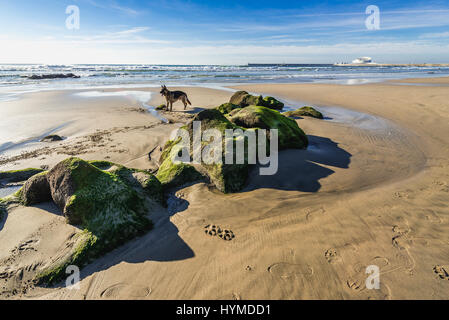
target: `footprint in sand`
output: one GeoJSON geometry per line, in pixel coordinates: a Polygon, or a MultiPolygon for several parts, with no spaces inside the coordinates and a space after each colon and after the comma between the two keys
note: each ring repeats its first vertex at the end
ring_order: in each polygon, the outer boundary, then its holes
{"type": "Polygon", "coordinates": [[[283,262],[279,262],[269,266],[267,270],[271,273],[283,279],[291,278],[298,276],[309,276],[313,275],[313,268],[308,265],[300,264],[295,264],[283,262]]]}
{"type": "Polygon", "coordinates": [[[212,237],[215,236],[217,236],[223,240],[228,241],[232,241],[235,237],[233,231],[225,229],[222,229],[221,227],[214,225],[207,225],[205,228],[205,234],[212,237]]]}
{"type": "Polygon", "coordinates": [[[409,191],[397,191],[399,192],[395,192],[394,195],[396,198],[405,199],[412,199],[414,198],[410,195],[409,191]]]}
{"type": "Polygon", "coordinates": [[[230,230],[223,230],[223,232],[219,233],[218,236],[222,239],[226,241],[230,241],[234,239],[235,237],[234,233],[230,230]]]}
{"type": "MultiPolygon", "coordinates": [[[[381,275],[398,270],[395,267],[387,269],[390,265],[390,261],[385,257],[377,256],[373,258],[367,263],[356,263],[353,267],[354,271],[353,275],[349,277],[349,278],[346,282],[347,287],[352,290],[357,291],[369,290],[366,287],[366,280],[368,277],[370,275],[366,273],[367,268],[370,264],[376,266],[380,268],[380,275],[381,275]]],[[[378,297],[382,297],[382,294],[374,296],[378,297]]]]}
{"type": "Polygon", "coordinates": [[[144,298],[151,294],[151,289],[147,287],[130,285],[124,283],[120,283],[114,285],[107,288],[100,294],[101,298],[108,299],[129,298],[144,298]]]}
{"type": "Polygon", "coordinates": [[[385,283],[381,282],[379,289],[370,289],[366,288],[365,280],[361,281],[354,281],[348,280],[347,283],[348,288],[354,293],[356,294],[358,300],[366,299],[369,300],[390,300],[392,297],[391,290],[385,283]]]}
{"type": "Polygon", "coordinates": [[[433,271],[438,275],[440,279],[447,280],[449,280],[449,265],[447,265],[443,266],[438,265],[434,266],[433,271]]]}
{"type": "Polygon", "coordinates": [[[322,207],[318,208],[308,208],[304,210],[306,215],[306,220],[307,222],[311,222],[316,218],[323,216],[326,212],[327,211],[323,208],[322,207]]]}
{"type": "Polygon", "coordinates": [[[222,230],[217,226],[213,225],[207,225],[205,228],[205,233],[210,236],[216,236],[218,234],[218,230],[222,230]]]}
{"type": "Polygon", "coordinates": [[[232,300],[237,301],[242,300],[240,293],[234,292],[233,293],[227,294],[226,295],[219,298],[216,300],[232,300]]]}
{"type": "Polygon", "coordinates": [[[429,210],[425,216],[425,217],[429,222],[434,223],[440,224],[444,222],[443,221],[440,216],[433,211],[434,210],[429,210]]]}
{"type": "Polygon", "coordinates": [[[331,249],[326,250],[325,255],[326,260],[331,264],[342,261],[341,260],[341,258],[338,253],[335,249],[331,248],[331,249]]]}

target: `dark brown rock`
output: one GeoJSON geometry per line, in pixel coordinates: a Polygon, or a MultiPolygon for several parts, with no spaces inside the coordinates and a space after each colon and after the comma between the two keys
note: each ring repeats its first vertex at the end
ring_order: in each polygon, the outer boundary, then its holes
{"type": "Polygon", "coordinates": [[[74,180],[72,176],[72,172],[67,165],[65,161],[58,163],[47,175],[47,178],[51,192],[51,196],[56,205],[63,211],[67,202],[75,192],[75,184],[74,180]]]}
{"type": "Polygon", "coordinates": [[[27,206],[45,202],[52,200],[49,183],[48,182],[46,173],[42,173],[34,176],[27,180],[20,192],[20,198],[24,205],[28,205],[27,206]]]}
{"type": "Polygon", "coordinates": [[[64,139],[58,135],[50,135],[48,136],[47,136],[40,140],[42,142],[50,142],[61,141],[64,139]]]}

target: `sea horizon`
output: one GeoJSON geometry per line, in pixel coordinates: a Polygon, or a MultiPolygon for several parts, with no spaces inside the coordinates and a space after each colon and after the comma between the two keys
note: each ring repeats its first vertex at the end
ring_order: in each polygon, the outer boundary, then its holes
{"type": "Polygon", "coordinates": [[[205,65],[144,64],[0,64],[0,99],[3,101],[11,99],[12,94],[45,90],[62,90],[98,88],[141,87],[152,87],[164,84],[172,86],[212,86],[216,87],[252,83],[329,83],[351,85],[379,82],[398,79],[440,77],[449,76],[449,66],[383,65],[346,66],[330,64],[250,64],[244,65],[205,65]],[[36,79],[29,79],[32,75],[73,74],[78,78],[36,79]]]}

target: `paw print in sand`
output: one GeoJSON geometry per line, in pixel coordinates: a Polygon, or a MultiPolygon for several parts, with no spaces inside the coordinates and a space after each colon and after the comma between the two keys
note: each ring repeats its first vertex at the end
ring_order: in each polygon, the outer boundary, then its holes
{"type": "Polygon", "coordinates": [[[231,230],[221,229],[221,227],[214,225],[208,225],[205,227],[205,231],[206,235],[211,236],[217,236],[221,238],[222,240],[229,241],[233,240],[235,237],[234,233],[231,230]]]}
{"type": "Polygon", "coordinates": [[[222,239],[226,241],[230,241],[234,239],[235,237],[234,233],[230,230],[223,230],[222,232],[217,235],[222,239]]]}
{"type": "Polygon", "coordinates": [[[221,229],[217,226],[213,225],[207,225],[205,228],[205,233],[210,236],[216,236],[216,234],[217,236],[219,229],[221,233],[221,229]]]}

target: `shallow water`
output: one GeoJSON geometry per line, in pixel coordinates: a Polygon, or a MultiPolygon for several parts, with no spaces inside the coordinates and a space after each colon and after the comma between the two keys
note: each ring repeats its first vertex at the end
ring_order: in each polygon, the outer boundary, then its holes
{"type": "Polygon", "coordinates": [[[22,186],[20,185],[16,185],[18,186],[10,186],[2,188],[0,188],[0,198],[3,198],[13,194],[19,190],[22,186]]]}
{"type": "Polygon", "coordinates": [[[283,112],[296,110],[304,106],[311,106],[322,113],[324,117],[324,121],[328,121],[336,123],[339,123],[365,130],[387,130],[392,127],[391,123],[385,119],[373,115],[335,106],[319,106],[303,101],[285,99],[277,98],[286,105],[282,111],[283,112]]]}

